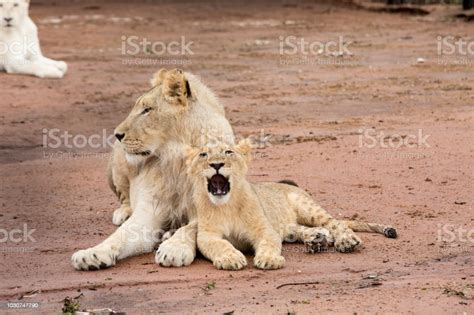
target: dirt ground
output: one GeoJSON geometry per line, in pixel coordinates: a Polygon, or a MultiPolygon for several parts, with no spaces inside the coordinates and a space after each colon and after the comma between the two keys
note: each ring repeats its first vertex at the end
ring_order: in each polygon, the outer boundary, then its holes
{"type": "Polygon", "coordinates": [[[151,313],[279,314],[332,313],[390,313],[471,314],[474,309],[474,222],[473,155],[474,55],[438,55],[438,35],[473,40],[474,24],[448,18],[446,10],[438,6],[430,16],[413,16],[370,12],[307,2],[253,2],[238,3],[92,4],[32,5],[31,16],[37,22],[45,55],[68,62],[69,72],[62,81],[0,74],[0,167],[2,180],[0,225],[2,231],[23,230],[25,223],[34,240],[1,243],[0,313],[17,313],[6,308],[5,301],[39,302],[39,309],[21,312],[51,314],[60,312],[65,297],[76,297],[82,308],[110,308],[134,314],[151,313]],[[285,244],[286,268],[276,271],[261,271],[250,267],[238,272],[216,271],[208,261],[198,258],[190,267],[173,269],[155,266],[153,253],[124,260],[113,268],[92,272],[75,272],[69,261],[73,251],[95,245],[116,229],[110,220],[118,202],[108,187],[105,174],[108,147],[68,147],[63,140],[59,148],[43,147],[45,134],[52,130],[74,136],[111,135],[115,126],[126,117],[136,98],[147,89],[150,76],[167,62],[197,74],[220,96],[236,133],[241,136],[257,135],[270,138],[270,145],[259,150],[250,170],[250,179],[257,181],[293,178],[334,216],[394,224],[399,232],[398,239],[360,233],[365,247],[352,254],[333,253],[307,254],[302,245],[285,244]],[[192,55],[122,54],[123,36],[135,36],[153,41],[191,41],[192,55]],[[280,54],[280,43],[289,35],[309,42],[348,41],[350,53],[304,55],[300,49],[296,55],[280,54]],[[137,61],[143,63],[155,60],[153,65],[124,64],[137,61]]]}

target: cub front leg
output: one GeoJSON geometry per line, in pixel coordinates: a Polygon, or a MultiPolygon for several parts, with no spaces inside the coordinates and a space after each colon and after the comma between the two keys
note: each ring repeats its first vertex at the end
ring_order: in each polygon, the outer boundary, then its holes
{"type": "Polygon", "coordinates": [[[166,267],[175,267],[188,266],[193,262],[196,255],[196,245],[197,225],[197,221],[193,220],[187,225],[180,228],[169,238],[161,244],[156,252],[155,257],[156,263],[166,267]]]}
{"type": "Polygon", "coordinates": [[[154,212],[153,207],[148,211],[135,211],[132,216],[111,235],[101,243],[93,247],[84,250],[80,250],[73,254],[71,261],[74,268],[78,270],[94,270],[109,267],[115,265],[118,260],[131,256],[151,252],[157,242],[155,232],[159,230],[163,225],[163,220],[158,217],[154,212]]]}
{"type": "Polygon", "coordinates": [[[276,232],[272,230],[268,230],[259,238],[262,238],[255,243],[255,251],[254,264],[256,268],[263,269],[279,269],[284,267],[285,263],[285,258],[281,255],[282,245],[282,240],[276,232]]]}
{"type": "Polygon", "coordinates": [[[202,254],[211,261],[217,269],[232,270],[238,270],[244,268],[247,264],[246,257],[239,251],[228,241],[223,239],[220,235],[212,233],[204,232],[199,231],[197,238],[197,245],[202,254]]]}

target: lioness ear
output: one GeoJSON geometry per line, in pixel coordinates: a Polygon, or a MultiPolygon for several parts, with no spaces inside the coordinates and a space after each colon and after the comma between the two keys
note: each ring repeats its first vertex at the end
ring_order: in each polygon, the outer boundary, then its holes
{"type": "Polygon", "coordinates": [[[159,71],[154,74],[150,81],[151,86],[154,87],[160,85],[163,81],[165,75],[167,71],[165,68],[163,68],[159,70],[159,71]]]}
{"type": "Polygon", "coordinates": [[[163,90],[163,95],[167,101],[173,104],[184,106],[188,106],[188,100],[191,96],[191,91],[188,80],[186,78],[182,70],[178,69],[173,69],[165,73],[162,84],[163,90]]]}

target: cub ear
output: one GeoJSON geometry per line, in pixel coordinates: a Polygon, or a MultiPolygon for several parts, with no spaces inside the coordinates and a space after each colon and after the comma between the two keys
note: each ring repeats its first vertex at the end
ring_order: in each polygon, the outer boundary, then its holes
{"type": "Polygon", "coordinates": [[[238,152],[239,152],[246,157],[247,157],[248,160],[250,160],[252,147],[253,146],[252,142],[250,138],[247,138],[242,140],[237,144],[236,148],[238,152]]]}
{"type": "Polygon", "coordinates": [[[188,80],[186,78],[182,70],[178,69],[172,69],[174,70],[167,71],[164,75],[162,83],[162,89],[163,95],[167,101],[173,104],[179,105],[184,107],[188,105],[188,100],[191,96],[191,91],[188,80]]]}

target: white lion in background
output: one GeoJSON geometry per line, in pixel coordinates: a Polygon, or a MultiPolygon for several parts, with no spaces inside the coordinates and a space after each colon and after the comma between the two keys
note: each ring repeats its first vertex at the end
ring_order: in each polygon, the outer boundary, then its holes
{"type": "Polygon", "coordinates": [[[44,57],[41,52],[36,25],[30,18],[28,14],[29,4],[29,0],[0,0],[0,71],[5,71],[9,73],[32,75],[42,78],[62,78],[67,70],[67,64],[62,61],[57,61],[44,57]]]}

